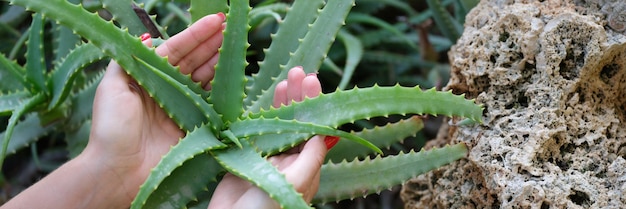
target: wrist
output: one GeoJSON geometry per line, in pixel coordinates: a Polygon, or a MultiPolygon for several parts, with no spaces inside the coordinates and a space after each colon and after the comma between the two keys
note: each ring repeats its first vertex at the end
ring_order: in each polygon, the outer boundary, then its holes
{"type": "Polygon", "coordinates": [[[113,166],[109,157],[90,149],[86,149],[78,156],[66,164],[69,166],[74,167],[81,171],[87,183],[84,184],[90,187],[89,193],[93,195],[91,206],[100,206],[107,205],[107,208],[128,208],[135,197],[140,185],[143,181],[138,179],[133,174],[131,169],[125,169],[113,166]]]}

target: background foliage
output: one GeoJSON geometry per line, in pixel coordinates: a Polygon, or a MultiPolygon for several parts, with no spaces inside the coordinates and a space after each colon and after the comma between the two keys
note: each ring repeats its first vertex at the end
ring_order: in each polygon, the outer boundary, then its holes
{"type": "MultiPolygon", "coordinates": [[[[476,2],[467,0],[433,0],[419,1],[397,0],[357,0],[328,56],[318,74],[327,93],[336,89],[350,89],[355,86],[368,87],[376,84],[390,86],[398,83],[404,86],[419,85],[423,88],[441,88],[447,81],[449,73],[446,52],[462,32],[462,24],[465,15],[476,2]]],[[[11,148],[17,152],[9,156],[2,168],[2,199],[8,199],[80,152],[86,142],[89,124],[89,114],[75,115],[66,123],[55,125],[54,129],[40,126],[42,121],[35,121],[23,126],[38,131],[46,137],[25,142],[21,147],[11,148]]],[[[17,64],[24,65],[28,59],[27,40],[33,20],[31,14],[18,6],[11,6],[6,2],[0,2],[0,52],[10,60],[17,60],[17,64]]],[[[265,7],[268,11],[260,10],[251,25],[249,42],[254,43],[248,50],[247,59],[250,64],[245,73],[251,75],[259,70],[258,61],[263,59],[262,49],[269,47],[271,33],[276,30],[277,22],[285,12],[282,8],[291,1],[263,0],[252,0],[251,5],[256,8],[265,7]]],[[[144,7],[161,26],[160,30],[164,36],[172,35],[187,27],[195,17],[190,17],[188,12],[189,2],[181,0],[174,1],[142,0],[136,2],[144,7]]],[[[61,61],[80,40],[79,36],[72,36],[71,31],[53,22],[44,21],[42,25],[44,49],[42,56],[47,69],[56,69],[61,61]]],[[[85,64],[85,70],[73,74],[76,83],[74,89],[69,89],[73,102],[57,105],[89,104],[89,96],[95,88],[94,81],[109,61],[94,53],[94,62],[85,64]]],[[[321,208],[397,208],[402,206],[397,197],[398,187],[381,195],[317,206],[321,208]]],[[[425,129],[417,135],[389,145],[385,152],[389,154],[418,149],[435,134],[439,122],[438,118],[429,118],[425,124],[425,129]]],[[[360,121],[344,126],[343,130],[359,130],[402,120],[421,124],[421,119],[413,116],[402,117],[396,116],[389,118],[375,118],[360,121]]],[[[107,0],[71,0],[107,19],[112,17],[105,9],[107,0]]],[[[129,33],[140,35],[143,26],[129,27],[129,33]]],[[[9,116],[0,118],[0,127],[7,127],[9,116]]],[[[90,113],[90,105],[74,105],[82,110],[90,113]]],[[[0,75],[1,86],[11,81],[3,81],[0,75]]],[[[343,145],[339,143],[335,149],[340,150],[343,145]]],[[[55,119],[55,115],[47,117],[37,117],[55,119]]],[[[54,124],[52,120],[42,124],[54,124]]],[[[34,116],[25,116],[25,121],[34,116]]],[[[66,114],[62,112],[53,114],[66,114]]]]}

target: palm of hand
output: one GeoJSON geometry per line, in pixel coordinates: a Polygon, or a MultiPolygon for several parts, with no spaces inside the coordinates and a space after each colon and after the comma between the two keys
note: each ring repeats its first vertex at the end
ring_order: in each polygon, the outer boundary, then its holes
{"type": "MultiPolygon", "coordinates": [[[[128,195],[132,199],[137,192],[141,183],[147,178],[151,169],[158,163],[161,158],[184,134],[179,128],[133,79],[129,77],[117,63],[111,62],[103,79],[98,87],[94,101],[92,130],[89,143],[83,153],[97,157],[102,162],[97,162],[119,177],[128,195]]],[[[218,14],[205,17],[186,30],[173,37],[156,49],[157,55],[168,56],[168,60],[172,65],[179,66],[182,73],[191,74],[193,81],[200,82],[207,90],[213,75],[213,67],[217,61],[219,47],[222,41],[222,24],[224,20],[223,14],[218,14]]],[[[147,40],[143,43],[151,46],[151,41],[147,40]]]]}
{"type": "MultiPolygon", "coordinates": [[[[302,194],[306,202],[310,202],[318,189],[320,174],[320,168],[322,164],[327,150],[324,142],[322,136],[316,136],[306,142],[280,155],[273,156],[268,159],[280,171],[285,174],[287,181],[293,184],[296,190],[302,194]]],[[[279,208],[278,204],[270,198],[265,192],[246,181],[231,174],[227,174],[219,184],[210,202],[209,209],[235,208],[256,208],[260,209],[267,208],[279,208]]],[[[306,76],[302,68],[297,67],[290,70],[287,81],[283,81],[277,85],[275,92],[273,107],[279,107],[284,104],[289,105],[293,101],[301,101],[306,97],[315,97],[321,93],[321,86],[316,76],[312,75],[306,76]]]]}

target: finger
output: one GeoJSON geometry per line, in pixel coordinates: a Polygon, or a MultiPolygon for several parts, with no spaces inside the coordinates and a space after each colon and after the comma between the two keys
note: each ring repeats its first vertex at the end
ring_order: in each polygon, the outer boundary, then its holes
{"type": "Polygon", "coordinates": [[[175,65],[190,52],[203,42],[205,41],[217,33],[221,33],[222,26],[221,26],[225,19],[224,14],[220,13],[217,14],[209,15],[202,18],[193,24],[188,28],[169,39],[156,49],[157,54],[164,56],[168,56],[168,60],[171,64],[175,65]]]}
{"type": "Polygon", "coordinates": [[[105,74],[101,82],[98,87],[98,93],[107,95],[110,94],[114,95],[120,92],[129,91],[129,84],[131,81],[131,79],[117,62],[111,61],[107,67],[105,74]]]}
{"type": "Polygon", "coordinates": [[[281,82],[277,84],[274,94],[273,107],[277,108],[281,107],[282,104],[287,104],[287,91],[288,85],[287,81],[281,81],[281,82]]]}
{"type": "Polygon", "coordinates": [[[308,187],[311,182],[315,177],[315,176],[320,169],[324,161],[325,156],[327,152],[326,146],[323,141],[323,137],[319,136],[315,136],[308,141],[307,141],[302,151],[297,158],[289,167],[284,170],[288,181],[294,185],[299,191],[306,191],[304,188],[308,187]]]}
{"type": "Polygon", "coordinates": [[[218,54],[218,50],[221,45],[223,38],[223,33],[216,33],[208,39],[198,45],[191,51],[185,55],[176,63],[180,68],[182,73],[185,74],[193,73],[198,67],[204,64],[208,61],[213,57],[218,54]]]}
{"type": "Polygon", "coordinates": [[[319,188],[320,181],[321,169],[318,171],[313,179],[311,179],[312,181],[308,184],[306,184],[310,186],[305,187],[306,191],[303,192],[303,197],[307,203],[310,203],[317,192],[319,188]]]}
{"type": "Polygon", "coordinates": [[[302,82],[303,80],[306,76],[301,66],[292,68],[288,73],[288,77],[287,80],[288,84],[287,93],[287,105],[291,104],[292,101],[302,101],[302,82]]]}
{"type": "Polygon", "coordinates": [[[215,72],[215,65],[219,59],[219,55],[215,54],[214,56],[210,58],[210,59],[197,69],[191,74],[192,78],[193,81],[197,82],[201,82],[201,84],[205,89],[206,90],[210,90],[210,81],[214,78],[215,72]]]}
{"type": "Polygon", "coordinates": [[[211,209],[227,208],[231,208],[243,194],[253,186],[250,183],[234,175],[227,173],[222,179],[215,190],[215,192],[212,197],[208,208],[211,209]]]}
{"type": "Polygon", "coordinates": [[[317,74],[313,73],[309,74],[303,79],[302,84],[302,93],[303,97],[313,98],[318,96],[321,92],[322,91],[320,82],[318,78],[317,79],[317,74]]]}

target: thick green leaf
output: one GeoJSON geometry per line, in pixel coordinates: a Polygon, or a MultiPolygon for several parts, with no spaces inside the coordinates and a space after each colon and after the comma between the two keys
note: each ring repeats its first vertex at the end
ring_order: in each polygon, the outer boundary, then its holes
{"type": "Polygon", "coordinates": [[[103,72],[96,75],[91,81],[87,82],[83,88],[76,93],[71,96],[69,100],[71,101],[70,111],[70,115],[66,120],[65,125],[69,128],[73,128],[77,127],[81,125],[90,118],[91,118],[94,98],[98,86],[105,72],[103,72]]]}
{"type": "Polygon", "coordinates": [[[316,125],[311,123],[301,122],[294,120],[266,119],[261,118],[256,119],[248,119],[237,121],[231,124],[229,129],[237,138],[246,138],[252,136],[271,134],[289,133],[289,132],[297,134],[302,133],[315,134],[333,136],[339,136],[360,144],[382,155],[382,151],[377,147],[368,141],[360,137],[328,127],[316,125]]]}
{"type": "MultiPolygon", "coordinates": [[[[294,2],[290,9],[289,8],[283,22],[279,22],[279,28],[276,34],[272,36],[272,42],[269,48],[265,51],[265,57],[263,61],[258,64],[260,68],[258,74],[253,75],[254,82],[251,87],[248,87],[246,92],[247,96],[244,103],[247,106],[251,105],[256,99],[276,81],[272,79],[276,77],[285,69],[283,65],[289,61],[290,53],[294,52],[300,43],[300,39],[304,37],[310,28],[309,23],[313,22],[318,14],[318,10],[324,4],[324,0],[301,0],[294,2]]],[[[273,95],[273,92],[265,92],[265,95],[269,93],[273,95]]],[[[258,111],[258,108],[252,112],[258,111]]]]}
{"type": "Polygon", "coordinates": [[[381,28],[392,33],[393,34],[397,37],[403,40],[406,44],[410,46],[414,49],[418,49],[418,46],[412,41],[404,34],[402,32],[392,25],[376,17],[367,14],[357,13],[351,13],[346,19],[347,23],[352,23],[356,22],[360,23],[364,23],[376,26],[381,28]]]}
{"type": "Polygon", "coordinates": [[[353,74],[363,55],[364,48],[359,39],[344,30],[340,30],[338,34],[338,38],[342,41],[345,46],[347,55],[346,56],[346,61],[341,80],[338,86],[338,89],[343,90],[346,88],[353,74]]]}
{"type": "MultiPolygon", "coordinates": [[[[49,124],[43,127],[37,113],[33,113],[25,116],[23,120],[17,123],[14,128],[11,138],[7,147],[6,156],[14,154],[19,150],[26,147],[30,144],[36,141],[50,132],[58,128],[59,123],[49,124]]],[[[4,139],[6,134],[6,131],[0,134],[0,138],[4,139]]]]}
{"type": "Polygon", "coordinates": [[[158,189],[151,194],[143,208],[183,208],[191,201],[197,199],[197,194],[208,190],[207,186],[209,183],[217,181],[216,176],[224,170],[213,157],[206,153],[201,153],[188,160],[178,167],[158,185],[158,189]]]}
{"type": "Polygon", "coordinates": [[[251,137],[250,140],[253,144],[259,151],[265,155],[270,156],[287,150],[294,147],[299,144],[307,140],[313,136],[313,134],[299,133],[301,134],[287,133],[283,133],[279,134],[267,134],[256,136],[251,137]]]}
{"type": "MultiPolygon", "coordinates": [[[[280,69],[289,69],[296,66],[302,66],[306,72],[316,72],[319,68],[326,57],[327,52],[334,41],[336,35],[343,24],[345,18],[354,4],[354,0],[328,0],[326,5],[320,13],[319,16],[310,27],[308,32],[302,40],[300,45],[290,57],[288,63],[280,69]]],[[[257,112],[262,109],[268,109],[271,105],[273,97],[273,93],[276,86],[279,82],[287,77],[288,70],[282,70],[276,79],[272,79],[273,83],[264,94],[263,94],[246,110],[250,113],[257,112]]],[[[255,79],[255,84],[260,81],[255,79]]]]}
{"type": "Polygon", "coordinates": [[[233,147],[222,150],[214,150],[210,151],[217,161],[227,170],[231,173],[254,184],[269,194],[270,197],[277,201],[282,208],[296,209],[301,208],[310,208],[303,198],[301,194],[296,191],[291,184],[286,181],[285,176],[281,173],[270,163],[260,155],[248,141],[242,139],[243,148],[233,147]]]}
{"type": "Polygon", "coordinates": [[[183,130],[192,130],[196,127],[198,122],[205,122],[210,121],[213,128],[219,130],[222,125],[221,119],[212,107],[202,99],[200,95],[196,94],[184,85],[177,82],[166,74],[140,59],[134,56],[132,57],[138,61],[140,68],[144,70],[142,71],[149,72],[142,75],[129,74],[136,77],[141,76],[143,81],[138,81],[140,85],[142,85],[151,96],[157,94],[164,95],[168,95],[167,99],[163,100],[161,104],[166,107],[175,107],[179,109],[184,109],[185,111],[167,112],[172,119],[182,126],[183,130]]]}
{"type": "MultiPolygon", "coordinates": [[[[422,129],[424,125],[422,121],[417,115],[408,119],[378,127],[371,129],[366,129],[360,132],[353,133],[356,135],[363,138],[380,148],[387,148],[394,143],[401,142],[406,138],[411,136],[415,136],[416,133],[422,129]]],[[[344,160],[353,160],[358,157],[361,158],[373,153],[370,150],[361,146],[355,146],[355,143],[348,140],[342,139],[326,154],[326,159],[333,162],[340,162],[344,160]]]]}
{"type": "Polygon", "coordinates": [[[33,89],[36,92],[46,92],[45,83],[45,77],[46,69],[44,59],[45,55],[43,49],[43,18],[40,13],[36,13],[33,17],[33,21],[30,28],[29,37],[27,48],[26,62],[25,66],[26,70],[26,77],[27,81],[31,84],[33,89]]]}
{"type": "Polygon", "coordinates": [[[455,20],[452,16],[446,9],[441,2],[441,0],[426,0],[430,10],[432,11],[433,18],[441,33],[445,35],[453,43],[457,42],[456,41],[461,35],[463,31],[463,28],[461,24],[455,21],[455,20]]]}
{"type": "Polygon", "coordinates": [[[84,121],[79,127],[74,130],[66,130],[64,139],[67,144],[66,148],[68,152],[68,156],[71,158],[74,158],[80,154],[84,149],[88,143],[90,134],[91,126],[92,125],[91,121],[84,121]]]}
{"type": "Polygon", "coordinates": [[[277,2],[272,4],[261,6],[257,6],[252,9],[249,14],[249,23],[252,28],[254,28],[264,21],[267,18],[274,18],[276,22],[280,23],[282,19],[280,14],[286,14],[290,6],[288,4],[284,3],[277,2]]]}
{"type": "Polygon", "coordinates": [[[28,86],[25,76],[25,69],[20,66],[14,61],[9,60],[8,58],[0,54],[0,93],[7,93],[25,89],[25,86],[28,86]]]}
{"type": "Polygon", "coordinates": [[[146,32],[147,30],[143,23],[138,17],[134,11],[132,7],[133,1],[131,0],[102,0],[102,4],[103,8],[109,11],[112,15],[112,19],[120,24],[124,29],[128,29],[129,33],[137,36],[142,34],[146,32]]]}
{"type": "Polygon", "coordinates": [[[103,59],[104,55],[100,49],[91,44],[83,44],[73,49],[69,54],[58,66],[51,74],[51,78],[48,84],[50,91],[52,95],[52,99],[48,107],[49,110],[56,108],[69,94],[72,89],[76,77],[81,72],[84,67],[94,62],[103,59]]]}
{"type": "Polygon", "coordinates": [[[191,0],[190,3],[189,13],[191,14],[192,21],[194,22],[198,20],[207,15],[214,14],[219,12],[226,13],[228,10],[228,4],[227,0],[191,0]]]}
{"type": "Polygon", "coordinates": [[[31,95],[29,92],[25,91],[21,91],[19,92],[12,93],[1,95],[0,96],[0,116],[9,114],[21,106],[23,102],[29,99],[30,99],[31,95]]]}
{"type": "Polygon", "coordinates": [[[17,123],[19,118],[20,118],[26,113],[41,103],[45,100],[45,96],[42,92],[38,94],[33,96],[25,101],[17,108],[13,112],[13,113],[9,119],[9,122],[3,136],[2,149],[0,153],[0,168],[2,167],[8,148],[8,146],[12,136],[12,134],[17,123]]]}
{"type": "MultiPolygon", "coordinates": [[[[130,74],[140,83],[147,83],[143,79],[150,76],[143,76],[151,71],[146,72],[133,57],[139,58],[170,77],[196,94],[202,95],[202,99],[208,97],[208,92],[204,91],[199,84],[192,81],[189,75],[183,75],[175,68],[170,65],[166,59],[157,55],[154,50],[143,45],[138,38],[130,35],[126,32],[116,27],[113,23],[105,21],[96,14],[90,13],[85,10],[79,5],[74,5],[62,0],[11,0],[11,3],[22,6],[43,14],[70,28],[87,39],[93,44],[97,46],[114,59],[130,74]],[[74,21],[79,18],[82,21],[74,21]]],[[[147,89],[154,97],[156,101],[163,105],[165,110],[173,115],[183,115],[188,114],[188,110],[171,103],[167,103],[171,96],[166,93],[161,93],[157,87],[168,85],[164,82],[159,81],[154,85],[149,87],[156,89],[147,89]]],[[[192,130],[194,126],[201,125],[205,118],[203,116],[201,120],[196,121],[185,119],[185,123],[181,125],[181,120],[176,120],[179,125],[192,130]]],[[[186,99],[178,101],[180,103],[195,103],[200,101],[186,99]]],[[[212,125],[219,126],[220,124],[212,121],[212,125]]]]}
{"type": "Polygon", "coordinates": [[[335,164],[327,163],[322,166],[320,181],[320,186],[318,192],[314,198],[313,202],[328,202],[364,196],[368,194],[376,193],[393,186],[398,185],[411,178],[447,164],[464,157],[467,153],[467,147],[463,143],[437,149],[425,150],[416,153],[412,151],[406,154],[402,153],[396,156],[389,156],[384,158],[378,157],[370,160],[369,158],[363,161],[343,162],[339,164],[335,164]]]}
{"type": "Polygon", "coordinates": [[[399,86],[387,87],[374,86],[374,87],[361,89],[357,88],[346,91],[339,91],[328,94],[323,94],[314,98],[308,98],[301,102],[294,103],[289,106],[284,106],[278,109],[273,109],[253,114],[249,117],[254,118],[263,117],[268,118],[295,119],[301,121],[306,121],[321,125],[327,125],[333,127],[352,122],[358,119],[366,119],[377,116],[386,116],[392,114],[428,114],[452,116],[459,116],[469,118],[475,121],[481,121],[482,112],[482,108],[471,101],[465,99],[461,96],[454,95],[450,92],[440,92],[433,89],[423,91],[418,87],[403,87],[399,86]]]}
{"type": "Polygon", "coordinates": [[[52,22],[53,34],[54,55],[55,57],[53,63],[56,65],[61,62],[71,51],[73,49],[81,42],[80,37],[72,32],[72,30],[64,26],[52,22]]]}
{"type": "Polygon", "coordinates": [[[245,96],[244,91],[246,77],[245,76],[245,68],[247,64],[245,60],[247,47],[249,46],[248,41],[248,31],[250,27],[248,24],[248,15],[250,8],[248,0],[231,0],[230,10],[227,16],[227,22],[224,34],[224,39],[220,51],[219,60],[215,68],[215,77],[211,83],[212,93],[209,100],[215,105],[215,111],[222,115],[222,120],[227,123],[234,121],[243,113],[243,100],[245,96]]]}
{"type": "MultiPolygon", "coordinates": [[[[162,181],[185,162],[209,150],[223,148],[227,146],[222,143],[214,136],[210,127],[203,125],[187,135],[163,157],[159,163],[152,171],[148,178],[141,187],[136,197],[132,203],[131,208],[141,208],[146,204],[148,199],[155,190],[157,190],[162,181]]],[[[175,185],[184,185],[189,182],[181,181],[166,189],[180,189],[181,187],[175,185]]],[[[172,191],[160,191],[159,193],[172,194],[172,191]]],[[[213,176],[207,176],[206,178],[211,179],[216,178],[213,176]]],[[[195,179],[186,179],[192,181],[195,179]]]]}

